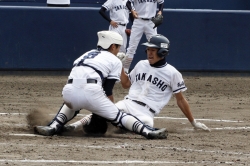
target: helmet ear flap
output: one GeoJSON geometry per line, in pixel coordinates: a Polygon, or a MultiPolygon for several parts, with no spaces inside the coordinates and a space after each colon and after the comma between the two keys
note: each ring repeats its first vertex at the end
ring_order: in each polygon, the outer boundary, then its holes
{"type": "Polygon", "coordinates": [[[168,55],[169,54],[169,50],[164,48],[162,48],[158,50],[157,55],[160,57],[164,57],[168,55]]]}

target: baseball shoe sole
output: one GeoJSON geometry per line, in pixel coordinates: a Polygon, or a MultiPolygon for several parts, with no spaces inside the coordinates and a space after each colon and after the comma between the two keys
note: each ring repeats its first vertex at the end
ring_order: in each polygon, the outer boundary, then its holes
{"type": "Polygon", "coordinates": [[[166,128],[161,128],[163,129],[156,130],[149,133],[148,134],[147,138],[150,139],[166,139],[167,137],[167,132],[166,128]]]}
{"type": "Polygon", "coordinates": [[[55,130],[55,129],[49,126],[35,126],[34,129],[35,133],[46,136],[50,136],[54,135],[56,131],[55,130]]]}

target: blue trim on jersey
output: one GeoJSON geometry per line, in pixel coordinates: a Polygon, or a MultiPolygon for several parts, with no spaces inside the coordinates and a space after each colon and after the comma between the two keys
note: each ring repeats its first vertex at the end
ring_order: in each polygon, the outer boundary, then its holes
{"type": "Polygon", "coordinates": [[[175,92],[185,88],[187,87],[183,87],[181,88],[180,88],[172,92],[175,92]]]}

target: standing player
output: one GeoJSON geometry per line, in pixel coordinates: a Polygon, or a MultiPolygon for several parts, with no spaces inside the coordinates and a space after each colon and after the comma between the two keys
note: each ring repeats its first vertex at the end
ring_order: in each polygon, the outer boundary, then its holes
{"type": "Polygon", "coordinates": [[[121,61],[116,56],[123,42],[122,36],[115,32],[111,31],[102,31],[98,33],[98,41],[97,45],[100,49],[96,50],[92,50],[87,52],[74,61],[74,65],[68,78],[67,84],[64,87],[62,92],[63,98],[65,104],[63,108],[59,110],[58,114],[56,116],[48,126],[36,126],[35,131],[39,134],[49,136],[59,133],[63,126],[76,115],[76,112],[81,109],[86,109],[110,121],[114,125],[132,131],[145,137],[148,139],[159,139],[166,138],[166,128],[156,130],[145,125],[138,119],[131,115],[120,111],[107,96],[109,96],[112,100],[112,90],[116,81],[119,81],[122,68],[121,61]]]}
{"type": "Polygon", "coordinates": [[[126,53],[127,39],[127,35],[125,32],[128,21],[129,15],[129,11],[126,6],[126,4],[127,0],[107,0],[102,6],[99,12],[105,20],[106,19],[110,24],[109,29],[110,31],[114,31],[120,34],[123,38],[123,44],[120,49],[120,53],[121,52],[125,54],[126,53]],[[109,13],[110,17],[106,14],[106,11],[110,11],[109,13]]]}
{"type": "Polygon", "coordinates": [[[131,33],[130,37],[129,44],[126,54],[127,58],[123,63],[124,68],[127,73],[129,69],[138,45],[143,34],[143,32],[146,36],[147,40],[153,35],[157,35],[157,28],[153,28],[155,24],[150,20],[153,18],[157,14],[158,14],[162,15],[164,0],[152,0],[148,1],[136,0],[128,0],[127,4],[126,4],[128,9],[130,10],[135,19],[134,18],[133,24],[131,29],[131,33]],[[159,5],[159,9],[156,14],[157,5],[157,1],[159,5]],[[133,3],[133,9],[132,7],[131,3],[132,5],[133,3]]]}
{"type": "MultiPolygon", "coordinates": [[[[200,129],[210,131],[210,130],[205,124],[198,122],[194,119],[187,101],[183,95],[182,92],[187,89],[184,83],[181,73],[175,68],[171,65],[167,63],[165,59],[169,52],[169,47],[170,43],[167,38],[159,34],[153,36],[147,43],[143,43],[143,45],[147,46],[146,53],[147,51],[147,60],[142,60],[138,62],[133,70],[128,74],[126,74],[123,69],[121,76],[121,83],[124,89],[130,88],[129,93],[124,99],[120,101],[115,104],[118,108],[124,112],[132,114],[139,119],[148,126],[153,127],[154,123],[154,116],[160,113],[161,110],[166,106],[173,95],[175,95],[176,100],[179,107],[195,129],[200,129]]],[[[70,125],[75,127],[73,128],[78,128],[84,125],[79,122],[78,121],[70,125]]],[[[87,118],[84,117],[82,120],[87,118]]]]}

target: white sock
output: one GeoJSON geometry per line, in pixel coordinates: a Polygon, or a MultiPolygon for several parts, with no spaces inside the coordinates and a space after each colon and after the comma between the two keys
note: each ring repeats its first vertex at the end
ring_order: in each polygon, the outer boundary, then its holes
{"type": "Polygon", "coordinates": [[[69,125],[74,126],[75,126],[75,130],[76,129],[82,128],[84,125],[88,125],[91,121],[92,114],[88,114],[90,115],[87,115],[80,120],[75,122],[69,125]]]}
{"type": "Polygon", "coordinates": [[[132,116],[130,115],[126,115],[128,116],[124,116],[121,121],[122,121],[122,124],[123,126],[131,131],[133,131],[137,133],[144,133],[148,134],[149,132],[153,132],[152,131],[145,127],[144,124],[132,116]],[[143,129],[141,132],[142,127],[143,129]]]}

